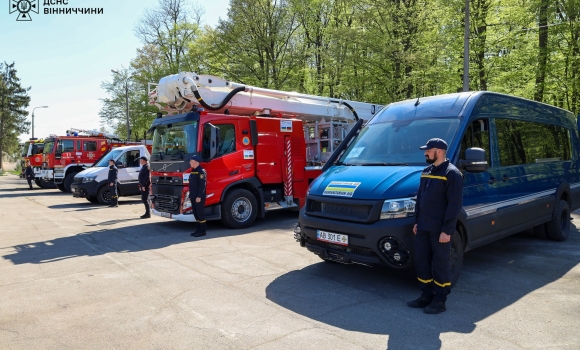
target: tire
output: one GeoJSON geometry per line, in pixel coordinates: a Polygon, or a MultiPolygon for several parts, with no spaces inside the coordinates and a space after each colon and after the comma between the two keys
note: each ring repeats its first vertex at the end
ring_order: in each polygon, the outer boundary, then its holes
{"type": "Polygon", "coordinates": [[[71,191],[71,186],[73,182],[74,178],[75,175],[79,173],[77,172],[72,172],[74,173],[69,173],[65,178],[63,182],[64,187],[66,191],[66,192],[70,193],[71,191]]]}
{"type": "Polygon", "coordinates": [[[97,197],[86,197],[87,200],[92,203],[99,203],[99,201],[97,197]]]}
{"type": "Polygon", "coordinates": [[[99,189],[97,197],[97,201],[101,204],[106,205],[110,205],[112,202],[112,197],[111,193],[110,186],[104,185],[99,189]]]}
{"type": "Polygon", "coordinates": [[[258,210],[257,202],[254,196],[250,191],[243,189],[234,189],[227,194],[222,206],[222,218],[221,220],[224,225],[231,228],[237,229],[250,227],[254,222],[256,218],[258,210]]]}
{"type": "Polygon", "coordinates": [[[66,193],[67,192],[63,184],[56,184],[56,187],[61,191],[66,193]]]}
{"type": "Polygon", "coordinates": [[[449,260],[449,267],[451,287],[453,287],[459,278],[460,273],[463,263],[463,257],[464,249],[462,239],[459,231],[452,235],[451,236],[451,250],[449,260]]]}
{"type": "Polygon", "coordinates": [[[44,188],[42,182],[42,180],[38,178],[35,178],[34,181],[36,185],[40,188],[44,188]]]}
{"type": "Polygon", "coordinates": [[[545,239],[547,238],[546,227],[546,223],[545,223],[533,227],[533,234],[536,238],[545,239]]]}
{"type": "Polygon", "coordinates": [[[571,224],[570,219],[570,212],[568,203],[564,200],[560,200],[554,212],[554,219],[550,221],[546,225],[546,234],[549,239],[556,241],[565,241],[568,237],[570,229],[571,224]]]}

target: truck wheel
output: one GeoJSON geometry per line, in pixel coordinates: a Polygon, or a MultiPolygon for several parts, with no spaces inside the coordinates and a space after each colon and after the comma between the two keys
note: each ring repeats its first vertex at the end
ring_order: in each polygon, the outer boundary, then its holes
{"type": "Polygon", "coordinates": [[[56,184],[56,187],[61,191],[66,193],[67,192],[63,184],[56,184]]]}
{"type": "Polygon", "coordinates": [[[105,185],[100,188],[98,192],[97,199],[100,204],[110,205],[112,202],[112,196],[110,188],[110,186],[105,185]]]}
{"type": "Polygon", "coordinates": [[[464,251],[462,239],[460,234],[461,233],[457,232],[451,235],[451,250],[449,258],[449,268],[451,283],[451,287],[452,289],[459,277],[460,273],[463,263],[463,255],[464,251]]]}
{"type": "Polygon", "coordinates": [[[43,188],[42,181],[41,179],[35,178],[34,181],[36,185],[40,188],[43,188]]]}
{"type": "Polygon", "coordinates": [[[73,182],[74,178],[75,175],[79,173],[77,172],[72,172],[74,173],[69,173],[65,178],[63,184],[66,191],[66,192],[70,193],[71,191],[71,186],[73,182]]]}
{"type": "Polygon", "coordinates": [[[554,215],[554,219],[550,221],[546,225],[546,234],[549,239],[557,241],[562,241],[566,240],[569,234],[570,228],[570,212],[568,203],[564,200],[560,200],[555,210],[554,215]]]}
{"type": "Polygon", "coordinates": [[[99,201],[97,197],[86,197],[87,200],[92,203],[98,203],[99,201]]]}
{"type": "Polygon", "coordinates": [[[235,189],[228,193],[222,205],[222,223],[227,226],[235,229],[246,228],[252,225],[255,220],[258,211],[257,202],[253,194],[247,190],[243,189],[235,189]]]}

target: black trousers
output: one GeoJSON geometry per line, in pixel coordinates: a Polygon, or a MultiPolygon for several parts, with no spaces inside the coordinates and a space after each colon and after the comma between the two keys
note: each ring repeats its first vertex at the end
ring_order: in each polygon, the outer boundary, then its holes
{"type": "Polygon", "coordinates": [[[197,229],[203,231],[201,232],[205,232],[207,227],[204,209],[205,211],[205,198],[202,198],[200,202],[196,204],[195,198],[190,198],[192,205],[192,211],[194,216],[196,220],[197,229]]]}
{"type": "Polygon", "coordinates": [[[147,187],[145,191],[141,190],[141,199],[145,207],[146,213],[146,214],[150,214],[150,209],[148,200],[149,194],[149,190],[147,187]]]}
{"type": "Polygon", "coordinates": [[[110,186],[111,192],[112,203],[113,205],[117,205],[118,203],[117,182],[115,182],[113,186],[110,186]]]}
{"type": "Polygon", "coordinates": [[[418,231],[415,237],[415,268],[420,287],[426,297],[445,302],[451,286],[449,270],[449,260],[451,244],[450,242],[440,244],[439,239],[441,232],[436,232],[418,231]]]}
{"type": "Polygon", "coordinates": [[[30,188],[33,188],[32,184],[33,178],[29,177],[26,178],[26,179],[30,188]]]}

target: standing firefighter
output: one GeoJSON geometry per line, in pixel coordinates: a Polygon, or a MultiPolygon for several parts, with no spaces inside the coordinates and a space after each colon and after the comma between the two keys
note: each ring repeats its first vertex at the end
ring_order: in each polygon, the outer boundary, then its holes
{"type": "Polygon", "coordinates": [[[415,236],[415,267],[422,294],[419,298],[407,303],[409,307],[418,308],[425,308],[424,313],[437,314],[446,311],[445,302],[450,291],[451,283],[449,269],[449,260],[451,244],[451,235],[456,234],[456,221],[462,207],[462,194],[463,182],[462,175],[458,169],[446,159],[447,143],[441,139],[435,138],[429,140],[425,146],[419,148],[425,151],[426,162],[430,165],[425,168],[422,174],[415,209],[416,224],[413,229],[415,236]]]}
{"type": "Polygon", "coordinates": [[[117,207],[118,205],[117,183],[118,177],[118,170],[116,166],[115,167],[115,162],[112,158],[108,160],[110,161],[109,162],[108,183],[111,189],[110,193],[111,193],[112,201],[111,205],[108,206],[110,207],[117,207]]]}
{"type": "Polygon", "coordinates": [[[141,167],[138,178],[139,182],[139,186],[141,193],[141,198],[146,210],[145,214],[140,217],[142,219],[150,218],[150,208],[148,200],[150,189],[150,171],[147,157],[143,156],[139,158],[140,160],[141,167]]]}
{"type": "Polygon", "coordinates": [[[25,173],[25,177],[28,183],[29,187],[29,189],[33,189],[32,182],[34,179],[34,172],[29,162],[26,163],[25,173]]]}
{"type": "Polygon", "coordinates": [[[206,223],[204,211],[205,206],[206,194],[207,173],[200,165],[201,158],[195,154],[190,160],[191,171],[189,179],[189,197],[191,201],[193,214],[196,220],[196,230],[190,235],[196,237],[206,236],[206,223]]]}

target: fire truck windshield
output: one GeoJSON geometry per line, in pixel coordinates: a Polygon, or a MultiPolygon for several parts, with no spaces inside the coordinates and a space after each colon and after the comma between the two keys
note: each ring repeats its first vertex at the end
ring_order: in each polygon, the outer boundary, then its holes
{"type": "Polygon", "coordinates": [[[155,129],[153,139],[153,146],[152,148],[153,154],[175,155],[195,153],[197,150],[197,144],[198,136],[197,129],[198,121],[189,121],[187,122],[182,122],[157,126],[155,129]]]}
{"type": "Polygon", "coordinates": [[[22,152],[21,156],[23,157],[27,157],[30,143],[28,140],[26,143],[25,141],[23,148],[22,147],[22,152]]]}
{"type": "Polygon", "coordinates": [[[54,148],[55,141],[45,141],[44,150],[43,149],[43,154],[51,154],[54,148]]]}

